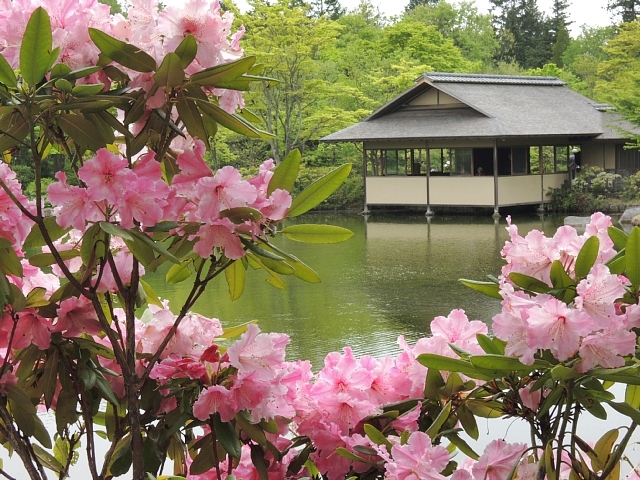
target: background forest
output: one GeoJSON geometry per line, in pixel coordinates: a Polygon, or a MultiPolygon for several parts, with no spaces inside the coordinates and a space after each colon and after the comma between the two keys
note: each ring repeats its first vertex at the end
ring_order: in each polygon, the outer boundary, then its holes
{"type": "MultiPolygon", "coordinates": [[[[244,25],[247,30],[241,42],[247,55],[253,55],[266,66],[262,74],[279,82],[265,83],[247,92],[245,114],[277,136],[271,141],[249,139],[224,129],[218,132],[210,160],[212,167],[232,165],[252,173],[264,159],[272,157],[277,163],[296,147],[302,151],[304,164],[299,188],[326,173],[330,167],[350,161],[356,166],[347,182],[324,206],[328,208],[360,207],[362,203],[361,154],[359,145],[349,144],[330,145],[318,143],[321,137],[359,121],[412,84],[421,73],[430,71],[557,76],[578,92],[597,101],[614,105],[636,123],[640,123],[640,0],[608,0],[611,24],[605,27],[580,26],[574,39],[570,35],[569,0],[555,0],[550,15],[540,11],[536,0],[491,0],[491,12],[480,12],[473,1],[410,0],[401,16],[387,19],[370,0],[362,0],[356,9],[348,11],[336,0],[280,0],[276,1],[250,0],[248,12],[242,13],[231,0],[222,0],[222,9],[234,12],[236,26],[244,25]]],[[[30,185],[27,166],[21,172],[19,159],[15,163],[24,186],[30,185]]],[[[102,0],[118,10],[116,0],[102,0]]]]}

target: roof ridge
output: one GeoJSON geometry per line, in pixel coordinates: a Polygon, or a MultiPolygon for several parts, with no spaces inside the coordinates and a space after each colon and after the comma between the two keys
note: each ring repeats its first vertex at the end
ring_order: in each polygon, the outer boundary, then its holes
{"type": "Polygon", "coordinates": [[[567,84],[565,82],[553,76],[538,76],[516,75],[483,74],[461,73],[430,72],[425,72],[416,80],[424,79],[431,83],[472,83],[495,84],[506,84],[547,85],[562,86],[567,84]]]}

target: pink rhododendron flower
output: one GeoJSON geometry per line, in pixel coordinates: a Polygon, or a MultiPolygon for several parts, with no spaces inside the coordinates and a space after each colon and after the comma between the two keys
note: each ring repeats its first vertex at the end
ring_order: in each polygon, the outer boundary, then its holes
{"type": "Polygon", "coordinates": [[[105,200],[111,204],[117,204],[121,202],[124,194],[131,186],[134,176],[132,170],[128,168],[128,163],[126,159],[109,151],[105,147],[96,152],[96,156],[92,159],[86,162],[78,171],[78,176],[87,186],[87,193],[89,200],[96,202],[105,200]]]}
{"type": "Polygon", "coordinates": [[[57,320],[51,329],[52,332],[62,332],[67,337],[74,337],[84,333],[91,335],[99,335],[102,331],[102,327],[98,319],[95,309],[89,300],[84,297],[72,297],[62,301],[57,311],[58,316],[57,320]]]}
{"type": "Polygon", "coordinates": [[[228,348],[227,352],[230,364],[238,369],[239,372],[254,372],[258,375],[267,378],[273,378],[274,374],[273,369],[285,361],[285,347],[290,341],[288,335],[273,333],[261,333],[259,327],[254,324],[249,324],[246,332],[241,335],[240,339],[235,342],[228,348]]]}
{"type": "Polygon", "coordinates": [[[527,322],[528,346],[532,348],[550,349],[558,360],[563,361],[573,356],[577,351],[580,345],[580,339],[591,332],[594,326],[593,319],[587,314],[575,309],[568,308],[565,303],[547,295],[540,295],[536,297],[540,302],[539,307],[534,307],[527,310],[528,315],[527,322]]]}
{"type": "Polygon", "coordinates": [[[510,444],[502,439],[496,439],[489,443],[480,457],[472,469],[473,476],[477,480],[506,480],[511,472],[518,463],[527,447],[525,444],[519,443],[510,444]]]}
{"type": "Polygon", "coordinates": [[[604,368],[615,368],[624,366],[625,362],[623,356],[634,354],[636,346],[636,335],[632,332],[620,329],[615,329],[608,332],[596,332],[583,339],[580,347],[579,354],[581,358],[575,368],[580,372],[585,372],[598,365],[604,368]]]}
{"type": "Polygon", "coordinates": [[[238,411],[232,393],[224,387],[219,385],[214,385],[204,390],[196,401],[193,406],[193,414],[198,420],[206,421],[212,414],[216,413],[220,414],[220,417],[223,422],[227,422],[233,419],[238,411]]]}
{"type": "Polygon", "coordinates": [[[596,264],[591,270],[587,277],[578,283],[576,290],[578,295],[575,299],[576,308],[589,314],[600,328],[611,328],[612,322],[621,325],[622,319],[617,317],[614,302],[624,295],[626,291],[620,279],[617,275],[610,274],[608,267],[602,264],[596,264]]]}
{"type": "Polygon", "coordinates": [[[396,480],[441,480],[445,478],[441,473],[449,462],[450,456],[446,449],[442,446],[433,446],[428,435],[423,432],[413,432],[405,445],[393,444],[390,456],[384,447],[379,449],[380,456],[387,461],[385,479],[396,480]]]}
{"type": "Polygon", "coordinates": [[[464,310],[456,309],[451,312],[447,317],[439,316],[434,318],[430,325],[431,331],[434,336],[438,336],[444,338],[448,343],[452,343],[459,347],[472,353],[480,354],[485,352],[478,345],[476,334],[487,334],[488,328],[486,324],[477,320],[469,321],[464,310]]]}

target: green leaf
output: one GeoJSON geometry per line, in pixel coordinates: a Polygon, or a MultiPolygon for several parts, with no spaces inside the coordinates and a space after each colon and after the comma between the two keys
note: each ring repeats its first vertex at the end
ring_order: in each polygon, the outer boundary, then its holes
{"type": "Polygon", "coordinates": [[[229,113],[218,106],[207,101],[200,100],[196,100],[197,105],[200,110],[214,121],[230,130],[250,138],[268,139],[274,138],[274,135],[257,128],[238,115],[229,113]]]}
{"type": "Polygon", "coordinates": [[[615,410],[624,415],[628,417],[636,423],[640,423],[640,410],[637,409],[626,403],[620,402],[621,403],[610,401],[606,402],[615,410]]]}
{"type": "Polygon", "coordinates": [[[45,406],[48,410],[51,407],[57,384],[56,385],[58,374],[58,351],[54,349],[49,355],[44,366],[42,377],[40,381],[42,382],[43,392],[45,402],[45,406]]]}
{"type": "Polygon", "coordinates": [[[134,237],[129,233],[129,231],[117,225],[107,222],[102,221],[98,223],[101,229],[106,233],[110,235],[119,237],[125,240],[133,241],[134,237]]]}
{"type": "Polygon", "coordinates": [[[73,84],[69,81],[63,78],[59,78],[54,82],[54,86],[59,90],[70,95],[73,89],[73,84]]]}
{"type": "Polygon", "coordinates": [[[64,466],[53,456],[45,450],[35,443],[32,447],[36,457],[41,464],[47,468],[58,474],[64,470],[64,466]]]}
{"type": "Polygon", "coordinates": [[[468,443],[461,438],[456,434],[447,435],[448,440],[464,454],[474,460],[478,460],[479,456],[469,445],[468,443]]]}
{"type": "Polygon", "coordinates": [[[433,422],[426,431],[426,434],[433,440],[437,437],[439,433],[441,428],[447,421],[451,413],[452,405],[449,400],[444,406],[433,421],[433,422]]]}
{"type": "Polygon", "coordinates": [[[593,266],[594,265],[598,255],[600,243],[597,236],[592,236],[587,239],[577,256],[575,267],[575,271],[576,279],[586,277],[593,266]]]}
{"type": "Polygon", "coordinates": [[[192,263],[191,260],[187,260],[177,265],[172,265],[167,272],[165,277],[167,284],[176,284],[181,282],[189,278],[192,274],[191,270],[189,269],[189,265],[192,263]]]}
{"type": "Polygon", "coordinates": [[[140,283],[147,297],[147,302],[150,304],[155,305],[159,307],[163,307],[162,301],[160,299],[158,295],[152,287],[147,283],[144,280],[140,279],[140,283]]]}
{"type": "Polygon", "coordinates": [[[51,23],[49,15],[41,6],[34,10],[27,24],[25,32],[22,38],[20,49],[20,71],[25,82],[32,86],[36,86],[44,77],[50,64],[50,58],[52,51],[52,38],[51,23]]]}
{"type": "Polygon", "coordinates": [[[479,431],[476,419],[472,412],[463,404],[456,409],[455,414],[464,430],[469,436],[475,440],[479,439],[479,431]]]}
{"type": "Polygon", "coordinates": [[[175,53],[180,59],[182,68],[185,69],[192,63],[195,58],[197,54],[197,43],[193,35],[187,34],[181,42],[176,49],[175,53]]]}
{"type": "Polygon", "coordinates": [[[607,229],[610,239],[613,241],[615,249],[619,251],[625,248],[628,240],[628,235],[622,230],[615,227],[611,226],[607,229]]]}
{"type": "Polygon", "coordinates": [[[475,367],[494,372],[497,374],[501,372],[503,373],[516,371],[521,372],[530,372],[535,368],[535,364],[531,366],[527,366],[515,358],[499,355],[485,354],[487,355],[475,355],[470,358],[470,363],[475,367]]]}
{"type": "MultiPolygon", "coordinates": [[[[46,217],[43,221],[46,230],[52,241],[57,240],[70,231],[71,227],[67,228],[63,228],[59,226],[55,217],[46,217]]],[[[24,243],[24,247],[28,249],[45,246],[46,243],[38,225],[37,224],[33,226],[24,243]]]]}
{"type": "Polygon", "coordinates": [[[29,132],[29,126],[25,119],[19,111],[15,110],[10,114],[3,115],[0,119],[0,153],[21,143],[25,138],[29,132]]]}
{"type": "Polygon", "coordinates": [[[226,209],[221,211],[219,216],[222,218],[229,218],[233,223],[237,224],[241,224],[248,220],[258,222],[263,219],[263,214],[258,210],[248,207],[234,207],[236,208],[226,209]]]}
{"type": "Polygon", "coordinates": [[[446,371],[462,373],[472,378],[490,380],[491,377],[478,372],[470,362],[466,361],[442,356],[434,354],[425,353],[418,356],[417,361],[430,369],[442,370],[446,371]]]}
{"type": "Polygon", "coordinates": [[[95,263],[99,258],[103,258],[105,256],[106,250],[105,246],[106,236],[98,224],[94,224],[86,230],[83,236],[81,247],[81,257],[85,266],[94,266],[88,264],[91,262],[95,263]]]}
{"type": "Polygon", "coordinates": [[[502,300],[502,297],[499,292],[500,287],[497,283],[493,282],[479,281],[464,279],[457,280],[462,284],[478,292],[490,297],[502,300]]]}
{"type": "Polygon", "coordinates": [[[224,449],[231,457],[239,460],[241,456],[241,450],[242,444],[236,433],[234,426],[231,422],[221,422],[219,414],[214,414],[212,417],[213,425],[215,429],[217,438],[224,449]]]}
{"type": "Polygon", "coordinates": [[[180,119],[191,136],[201,140],[208,144],[208,134],[203,123],[201,115],[195,103],[192,99],[187,99],[181,91],[177,96],[177,101],[176,105],[180,119]]]}
{"type": "Polygon", "coordinates": [[[293,149],[277,167],[274,171],[273,175],[269,183],[267,191],[267,196],[269,196],[277,189],[281,189],[290,192],[292,191],[299,172],[301,157],[301,152],[297,149],[293,149]]]}
{"type": "Polygon", "coordinates": [[[34,415],[34,432],[33,436],[40,442],[40,444],[46,448],[51,448],[52,446],[51,438],[47,429],[38,415],[34,415]]]}
{"type": "Polygon", "coordinates": [[[551,369],[551,375],[553,380],[559,381],[563,381],[570,380],[577,377],[580,374],[575,370],[565,366],[561,364],[558,364],[551,369]]]}
{"type": "Polygon", "coordinates": [[[534,277],[517,272],[511,272],[508,277],[519,287],[525,290],[534,292],[539,293],[547,293],[552,289],[547,284],[534,277]]]}
{"type": "Polygon", "coordinates": [[[483,334],[477,334],[476,337],[479,345],[483,350],[486,354],[502,355],[502,353],[498,347],[494,344],[491,338],[483,334]]]}
{"type": "Polygon", "coordinates": [[[244,264],[241,260],[235,260],[225,271],[225,276],[228,286],[231,300],[237,300],[242,295],[245,286],[246,272],[244,264]]]}
{"type": "Polygon", "coordinates": [[[86,118],[81,113],[69,114],[61,114],[57,117],[58,125],[72,140],[83,148],[95,151],[105,146],[106,144],[95,124],[86,118]]]}
{"type": "Polygon", "coordinates": [[[13,70],[3,55],[0,54],[0,82],[8,87],[13,88],[17,88],[17,79],[15,74],[13,70]]]}
{"type": "Polygon", "coordinates": [[[351,452],[343,447],[339,447],[334,451],[339,455],[352,461],[369,464],[373,463],[372,462],[351,452]]]}
{"type": "Polygon", "coordinates": [[[289,226],[278,232],[292,240],[305,243],[320,244],[328,244],[339,243],[347,240],[353,236],[353,232],[345,228],[337,226],[320,224],[299,224],[289,226]]]}
{"type": "Polygon", "coordinates": [[[4,387],[7,395],[9,408],[16,423],[25,435],[29,437],[33,436],[35,431],[35,424],[36,410],[30,399],[27,395],[19,386],[8,384],[4,387]]]}
{"type": "Polygon", "coordinates": [[[95,372],[96,376],[95,383],[94,385],[104,399],[114,405],[119,405],[119,401],[112,390],[110,385],[105,378],[100,372],[95,372]]]}
{"type": "Polygon", "coordinates": [[[625,257],[626,261],[626,275],[634,286],[640,286],[640,228],[634,226],[627,242],[625,257]]]}
{"type": "Polygon", "coordinates": [[[76,344],[80,349],[87,350],[91,353],[107,359],[111,359],[116,358],[111,348],[96,342],[92,338],[74,337],[71,341],[76,344]]]}
{"type": "MultiPolygon", "coordinates": [[[[32,265],[40,268],[52,265],[56,263],[56,260],[53,254],[49,253],[41,253],[29,257],[29,263],[32,265]]],[[[62,250],[58,252],[60,256],[63,260],[69,260],[76,257],[80,256],[80,252],[77,250],[62,250]]]]}
{"type": "Polygon", "coordinates": [[[465,404],[470,411],[475,415],[479,417],[486,418],[500,418],[503,414],[503,407],[501,403],[496,401],[488,401],[477,399],[470,398],[466,400],[465,404]]]}
{"type": "Polygon", "coordinates": [[[217,337],[223,339],[229,339],[238,337],[248,330],[248,325],[257,322],[253,321],[255,322],[250,322],[233,327],[225,329],[223,334],[217,337]]]}
{"type": "Polygon", "coordinates": [[[180,264],[180,260],[177,258],[158,243],[153,240],[145,234],[135,230],[128,230],[128,232],[132,234],[135,242],[139,241],[145,244],[161,256],[165,257],[166,259],[175,264],[180,264]]]}
{"type": "Polygon", "coordinates": [[[392,446],[391,442],[386,438],[384,434],[372,425],[370,424],[364,424],[364,431],[367,436],[374,444],[378,445],[382,445],[386,446],[389,451],[392,446]]]}
{"type": "Polygon", "coordinates": [[[157,71],[153,76],[155,84],[159,87],[165,87],[168,93],[173,88],[182,84],[184,77],[184,72],[181,57],[175,53],[171,52],[166,55],[157,71]]]}
{"type": "Polygon", "coordinates": [[[151,56],[134,45],[128,44],[112,37],[98,29],[93,28],[89,28],[89,34],[92,40],[101,52],[109,58],[126,67],[138,72],[150,72],[155,71],[157,66],[155,60],[151,56]]]}
{"type": "Polygon", "coordinates": [[[55,412],[57,432],[61,435],[67,425],[75,423],[78,418],[77,407],[78,400],[77,395],[74,391],[63,389],[59,393],[55,412]]]}
{"type": "Polygon", "coordinates": [[[625,402],[635,409],[640,409],[640,386],[636,385],[627,385],[625,393],[625,402]]]}
{"type": "Polygon", "coordinates": [[[555,260],[552,264],[550,272],[550,278],[554,289],[562,290],[557,298],[568,303],[575,297],[576,293],[575,288],[570,288],[575,286],[575,282],[567,273],[559,260],[555,260]]]}
{"type": "Polygon", "coordinates": [[[606,265],[609,269],[610,273],[615,275],[619,275],[623,274],[626,268],[626,249],[619,251],[615,256],[606,263],[606,265]]]}
{"type": "Polygon", "coordinates": [[[321,277],[312,269],[304,263],[292,255],[287,256],[287,263],[292,266],[295,270],[293,275],[298,278],[309,283],[321,283],[321,277]]]}
{"type": "Polygon", "coordinates": [[[0,267],[4,273],[8,275],[12,275],[22,277],[23,273],[22,265],[20,259],[12,248],[6,248],[0,250],[0,267]]]}
{"type": "Polygon", "coordinates": [[[287,217],[294,217],[305,213],[319,204],[331,195],[344,181],[348,176],[352,168],[352,164],[344,164],[325,175],[310,185],[295,198],[294,198],[289,212],[287,217]]]}
{"type": "Polygon", "coordinates": [[[71,92],[74,96],[79,97],[84,97],[94,95],[100,93],[104,88],[104,84],[83,84],[73,87],[71,92]]]}
{"type": "Polygon", "coordinates": [[[249,70],[254,65],[256,60],[254,56],[247,56],[232,62],[225,63],[211,67],[191,75],[190,81],[201,86],[208,86],[213,85],[224,80],[231,80],[239,77],[249,70]]]}

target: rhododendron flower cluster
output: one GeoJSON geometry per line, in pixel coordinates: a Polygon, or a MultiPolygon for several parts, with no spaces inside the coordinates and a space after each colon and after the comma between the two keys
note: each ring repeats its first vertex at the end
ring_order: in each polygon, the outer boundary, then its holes
{"type": "MultiPolygon", "coordinates": [[[[95,157],[85,162],[78,172],[79,179],[87,186],[83,187],[67,185],[65,172],[57,172],[57,181],[48,186],[49,200],[55,207],[57,221],[61,227],[82,230],[91,222],[116,221],[124,228],[130,228],[137,224],[141,226],[152,226],[162,221],[187,222],[201,225],[194,237],[198,239],[193,250],[206,259],[216,246],[225,252],[226,258],[237,259],[245,255],[242,243],[237,234],[242,233],[255,237],[262,236],[266,224],[283,219],[291,204],[291,195],[285,190],[277,189],[267,196],[267,186],[273,174],[274,163],[270,159],[261,166],[260,175],[245,181],[234,167],[224,167],[214,174],[203,159],[204,147],[202,142],[196,140],[191,148],[178,155],[177,163],[181,170],[170,185],[163,179],[160,165],[154,158],[153,152],[142,155],[130,169],[126,159],[105,149],[100,149],[95,157]],[[257,210],[262,216],[257,220],[249,219],[236,224],[225,215],[230,209],[245,207],[257,210]]],[[[123,254],[115,260],[125,262],[132,257],[123,254]]]]}
{"type": "MultiPolygon", "coordinates": [[[[190,74],[239,58],[243,52],[238,42],[244,33],[244,26],[238,32],[232,33],[233,13],[221,12],[219,0],[192,0],[160,9],[158,0],[136,0],[130,3],[126,16],[109,14],[110,7],[95,0],[57,2],[49,0],[5,0],[0,15],[0,51],[12,68],[18,68],[20,47],[30,15],[38,7],[43,7],[50,14],[54,48],[61,48],[57,61],[74,70],[97,65],[100,52],[89,36],[89,28],[98,29],[120,40],[136,45],[160,63],[167,53],[173,52],[187,35],[193,35],[199,47],[195,58],[185,71],[190,74]]],[[[212,94],[219,99],[220,107],[231,113],[245,105],[240,91],[225,89],[213,89],[212,94]]],[[[130,86],[150,92],[153,85],[152,74],[126,69],[131,79],[130,86]]],[[[165,90],[161,87],[147,102],[148,108],[159,108],[164,102],[165,90]]],[[[109,85],[108,77],[101,72],[85,78],[84,82],[100,82],[109,85]]]]}
{"type": "Polygon", "coordinates": [[[508,230],[511,238],[501,251],[507,262],[503,269],[501,278],[502,312],[493,318],[493,331],[499,337],[507,341],[506,353],[519,358],[526,364],[532,364],[537,353],[548,349],[559,361],[575,359],[577,371],[584,372],[596,366],[611,368],[624,366],[624,356],[634,353],[636,345],[636,334],[630,330],[634,327],[635,317],[630,318],[628,313],[616,307],[626,292],[626,286],[630,284],[625,277],[611,273],[606,263],[615,256],[614,245],[606,230],[612,225],[610,218],[600,213],[595,213],[583,234],[579,235],[573,227],[563,225],[551,239],[535,229],[523,237],[518,234],[517,227],[509,222],[508,230]],[[579,253],[587,240],[594,236],[598,238],[598,250],[595,262],[586,276],[577,279],[574,298],[567,303],[548,293],[533,294],[518,287],[509,275],[516,273],[528,275],[545,283],[552,290],[551,272],[553,263],[558,261],[568,276],[575,276],[575,268],[579,253]]]}

